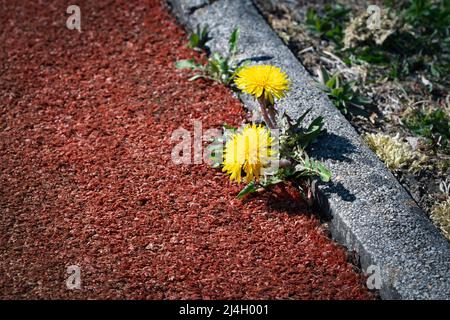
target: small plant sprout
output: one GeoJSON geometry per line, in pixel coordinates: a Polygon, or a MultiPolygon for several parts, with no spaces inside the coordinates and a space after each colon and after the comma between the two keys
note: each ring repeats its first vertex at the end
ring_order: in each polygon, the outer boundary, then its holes
{"type": "Polygon", "coordinates": [[[203,28],[199,25],[197,25],[196,32],[192,33],[192,34],[189,39],[188,47],[195,50],[200,50],[209,51],[209,49],[206,45],[206,43],[210,40],[209,35],[208,27],[206,24],[203,28]]]}
{"type": "Polygon", "coordinates": [[[439,147],[446,148],[450,139],[450,115],[448,110],[430,107],[430,108],[413,109],[409,108],[405,110],[402,116],[402,120],[406,127],[411,130],[414,134],[430,139],[433,143],[439,147]]]}
{"type": "Polygon", "coordinates": [[[337,3],[334,7],[329,5],[325,5],[323,14],[319,14],[315,9],[311,8],[308,9],[306,15],[306,27],[312,32],[320,36],[321,38],[333,41],[338,45],[340,45],[344,36],[343,31],[343,27],[345,23],[349,20],[348,16],[351,10],[350,9],[338,4],[337,3]]]}
{"type": "Polygon", "coordinates": [[[320,87],[328,96],[332,101],[335,107],[338,108],[345,116],[348,112],[350,107],[354,107],[362,109],[363,107],[371,102],[370,100],[360,95],[359,91],[356,87],[355,81],[343,82],[337,73],[331,76],[326,70],[325,68],[321,67],[318,71],[318,75],[319,79],[320,87]]]}
{"type": "Polygon", "coordinates": [[[222,83],[226,85],[230,85],[237,72],[239,69],[235,57],[238,49],[239,29],[237,28],[231,33],[229,40],[229,51],[227,56],[223,56],[216,52],[209,54],[209,49],[204,45],[209,40],[207,29],[198,29],[197,32],[192,35],[190,39],[189,46],[191,46],[205,50],[209,57],[206,64],[197,63],[194,59],[183,60],[177,61],[175,65],[178,69],[189,69],[198,72],[188,80],[192,81],[201,78],[210,79],[222,83]]]}

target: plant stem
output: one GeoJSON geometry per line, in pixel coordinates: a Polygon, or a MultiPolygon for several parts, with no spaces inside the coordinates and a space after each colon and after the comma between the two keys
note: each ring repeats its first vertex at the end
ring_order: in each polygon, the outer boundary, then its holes
{"type": "Polygon", "coordinates": [[[275,113],[275,109],[271,105],[267,106],[266,100],[265,99],[263,94],[258,100],[258,101],[260,105],[261,113],[265,123],[271,129],[276,129],[275,113]]]}
{"type": "Polygon", "coordinates": [[[268,107],[268,112],[269,116],[271,119],[274,125],[274,127],[277,127],[276,115],[276,111],[274,107],[275,106],[268,106],[267,109],[268,107]]]}
{"type": "Polygon", "coordinates": [[[310,178],[308,178],[307,181],[306,186],[307,184],[307,194],[306,201],[309,208],[312,208],[314,203],[314,197],[312,191],[312,182],[310,178]]]}

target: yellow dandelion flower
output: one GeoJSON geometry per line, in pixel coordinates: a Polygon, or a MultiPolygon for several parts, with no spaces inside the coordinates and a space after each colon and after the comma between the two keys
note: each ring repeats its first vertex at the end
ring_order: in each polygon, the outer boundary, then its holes
{"type": "Polygon", "coordinates": [[[284,97],[287,90],[289,90],[289,84],[290,82],[286,74],[277,67],[269,65],[256,65],[242,68],[236,75],[235,83],[239,89],[258,98],[262,96],[273,105],[275,98],[279,99],[284,97]]]}
{"type": "Polygon", "coordinates": [[[262,175],[263,171],[275,157],[275,152],[272,147],[274,143],[274,138],[270,136],[270,131],[261,125],[257,126],[253,124],[245,126],[242,131],[235,134],[227,141],[224,152],[223,171],[230,175],[230,180],[241,182],[242,179],[241,174],[243,169],[245,173],[245,179],[247,183],[251,181],[255,178],[258,179],[262,175]]]}

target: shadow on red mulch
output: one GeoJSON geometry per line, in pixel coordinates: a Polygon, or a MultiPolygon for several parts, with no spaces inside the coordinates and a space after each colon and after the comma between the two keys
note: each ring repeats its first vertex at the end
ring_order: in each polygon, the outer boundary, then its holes
{"type": "Polygon", "coordinates": [[[112,2],[108,1],[78,1],[82,14],[82,34],[65,28],[67,1],[56,1],[44,6],[34,2],[0,0],[3,11],[8,13],[1,22],[0,129],[0,275],[0,298],[65,298],[194,299],[198,298],[299,299],[371,299],[362,278],[346,260],[345,250],[332,242],[316,218],[307,213],[298,197],[266,193],[243,202],[234,198],[241,187],[229,183],[227,177],[205,165],[174,165],[171,160],[171,133],[180,126],[192,131],[192,119],[201,119],[204,128],[220,127],[224,122],[237,125],[245,116],[241,105],[225,87],[204,81],[188,82],[185,75],[174,69],[173,61],[194,56],[193,52],[185,47],[186,36],[159,1],[112,2]],[[80,265],[82,285],[80,290],[66,289],[66,268],[70,265],[80,265]]]}

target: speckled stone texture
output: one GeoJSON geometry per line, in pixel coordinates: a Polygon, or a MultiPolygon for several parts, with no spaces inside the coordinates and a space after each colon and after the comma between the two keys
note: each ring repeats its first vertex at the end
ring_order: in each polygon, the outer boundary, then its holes
{"type": "MultiPolygon", "coordinates": [[[[325,117],[327,132],[313,147],[312,155],[324,161],[333,173],[333,183],[319,185],[317,189],[319,202],[325,214],[331,217],[331,226],[333,237],[358,253],[363,268],[373,265],[380,267],[382,283],[380,294],[384,299],[450,299],[450,245],[432,224],[390,172],[368,148],[356,132],[325,95],[318,90],[314,82],[303,67],[262,18],[250,0],[237,1],[231,0],[210,1],[211,4],[198,6],[197,1],[181,0],[171,0],[174,13],[189,30],[200,24],[209,26],[212,39],[209,43],[212,51],[226,52],[228,45],[228,38],[235,26],[241,29],[241,38],[239,44],[239,59],[251,59],[256,62],[274,64],[284,69],[292,80],[292,90],[287,98],[281,101],[281,105],[291,117],[297,117],[308,108],[312,108],[311,117],[321,115],[325,117]]],[[[248,109],[255,109],[257,104],[248,96],[241,96],[248,109]]]]}

